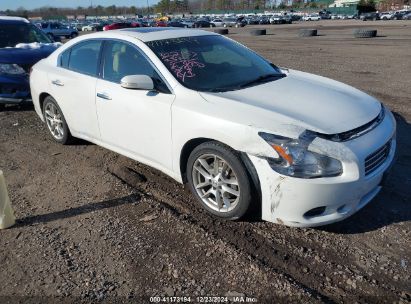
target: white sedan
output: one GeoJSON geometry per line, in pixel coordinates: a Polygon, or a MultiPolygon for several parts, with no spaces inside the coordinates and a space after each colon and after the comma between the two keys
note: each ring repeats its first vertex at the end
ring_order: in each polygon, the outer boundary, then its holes
{"type": "Polygon", "coordinates": [[[95,25],[91,24],[87,25],[86,25],[82,27],[82,31],[94,31],[95,27],[95,25]]]}
{"type": "Polygon", "coordinates": [[[323,225],[347,218],[370,202],[380,190],[383,177],[393,161],[396,145],[396,124],[391,112],[376,99],[354,88],[336,81],[311,74],[277,67],[249,49],[223,36],[206,31],[168,28],[143,28],[101,32],[73,39],[33,67],[30,79],[32,97],[36,112],[45,123],[55,141],[66,145],[73,137],[85,139],[160,170],[181,183],[188,183],[196,199],[207,211],[221,218],[237,219],[246,214],[252,204],[261,204],[262,219],[276,223],[302,227],[323,225]]]}
{"type": "Polygon", "coordinates": [[[212,23],[217,27],[222,27],[224,23],[222,19],[214,19],[210,22],[212,23]]]}
{"type": "Polygon", "coordinates": [[[317,21],[321,20],[321,17],[317,14],[308,14],[310,15],[306,15],[302,17],[302,20],[305,21],[317,21]]]}

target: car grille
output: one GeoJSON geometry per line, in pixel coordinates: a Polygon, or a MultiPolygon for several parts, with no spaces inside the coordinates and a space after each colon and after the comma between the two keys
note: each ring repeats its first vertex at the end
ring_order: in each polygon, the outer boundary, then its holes
{"type": "Polygon", "coordinates": [[[383,146],[374,152],[367,156],[365,160],[365,174],[366,176],[372,173],[373,172],[384,163],[388,156],[390,151],[391,145],[391,140],[390,140],[383,146]]]}

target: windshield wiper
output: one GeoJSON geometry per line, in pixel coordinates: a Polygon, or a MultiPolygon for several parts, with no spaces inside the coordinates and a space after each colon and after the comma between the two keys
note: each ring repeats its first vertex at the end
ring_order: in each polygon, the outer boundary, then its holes
{"type": "Polygon", "coordinates": [[[287,75],[280,73],[276,73],[278,74],[268,74],[260,76],[257,78],[253,80],[247,82],[240,85],[238,86],[242,88],[254,85],[254,84],[258,84],[267,82],[271,81],[275,79],[279,79],[284,77],[287,75]]]}
{"type": "Polygon", "coordinates": [[[203,90],[205,92],[222,92],[238,90],[256,84],[263,83],[282,78],[286,76],[285,74],[281,73],[275,73],[277,74],[271,73],[273,74],[269,74],[263,75],[253,80],[240,84],[232,86],[212,88],[203,90]]]}
{"type": "Polygon", "coordinates": [[[232,86],[228,87],[221,87],[206,89],[201,90],[201,91],[206,92],[223,92],[236,90],[242,88],[239,86],[232,86]]]}

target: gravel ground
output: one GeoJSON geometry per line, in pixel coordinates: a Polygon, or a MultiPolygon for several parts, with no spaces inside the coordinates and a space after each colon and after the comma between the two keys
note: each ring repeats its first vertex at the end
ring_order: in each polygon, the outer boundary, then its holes
{"type": "Polygon", "coordinates": [[[215,219],[200,209],[187,189],[157,171],[100,147],[81,141],[69,146],[60,146],[52,141],[45,127],[30,108],[7,107],[0,115],[0,168],[5,172],[13,205],[18,221],[15,227],[0,232],[0,303],[78,303],[101,302],[108,303],[149,302],[151,296],[190,296],[193,303],[201,296],[248,296],[261,303],[285,302],[326,303],[411,303],[411,250],[410,246],[411,224],[411,126],[410,88],[411,70],[411,22],[366,22],[337,20],[268,27],[268,36],[253,37],[248,34],[250,28],[230,29],[229,37],[247,45],[280,66],[303,70],[343,81],[379,98],[394,111],[398,124],[398,159],[385,188],[369,205],[348,220],[329,226],[313,229],[290,228],[260,221],[251,217],[239,222],[226,222],[215,219]],[[371,39],[354,39],[351,31],[357,27],[378,28],[379,37],[371,39]],[[297,38],[299,28],[318,28],[320,37],[297,38]]]}

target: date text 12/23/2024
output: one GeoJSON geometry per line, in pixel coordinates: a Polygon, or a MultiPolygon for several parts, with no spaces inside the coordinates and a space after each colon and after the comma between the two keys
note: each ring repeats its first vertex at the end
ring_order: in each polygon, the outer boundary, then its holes
{"type": "Polygon", "coordinates": [[[250,297],[240,294],[236,295],[224,296],[197,296],[193,297],[187,296],[158,296],[150,297],[150,303],[258,303],[258,299],[254,297],[250,297]]]}

